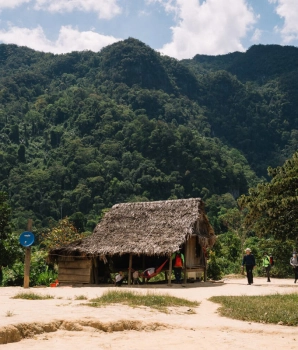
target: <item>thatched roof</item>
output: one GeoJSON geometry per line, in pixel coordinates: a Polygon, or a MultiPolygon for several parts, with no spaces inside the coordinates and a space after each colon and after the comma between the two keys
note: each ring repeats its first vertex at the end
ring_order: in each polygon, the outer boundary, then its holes
{"type": "Polygon", "coordinates": [[[204,204],[200,198],[192,198],[190,199],[173,200],[150,202],[140,202],[117,204],[113,206],[109,212],[107,212],[102,220],[96,227],[92,235],[84,239],[59,248],[51,250],[50,255],[71,255],[78,253],[91,256],[98,255],[102,256],[129,253],[151,255],[163,255],[171,253],[177,250],[191,234],[198,234],[200,244],[205,247],[212,246],[215,241],[215,237],[214,232],[204,212],[204,204]]]}

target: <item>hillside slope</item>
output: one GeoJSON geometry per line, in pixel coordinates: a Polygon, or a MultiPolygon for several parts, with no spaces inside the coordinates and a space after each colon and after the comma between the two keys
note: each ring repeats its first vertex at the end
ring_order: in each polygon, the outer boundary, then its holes
{"type": "Polygon", "coordinates": [[[208,68],[196,69],[196,61],[182,62],[159,54],[138,40],[131,38],[104,48],[100,53],[86,51],[60,55],[47,54],[14,45],[0,45],[0,129],[1,151],[0,190],[8,192],[13,210],[15,228],[25,228],[28,217],[32,217],[38,230],[67,215],[82,221],[82,229],[92,229],[104,209],[118,202],[129,201],[195,197],[200,196],[206,199],[214,194],[221,195],[229,192],[236,198],[259,180],[255,174],[265,175],[267,166],[279,164],[295,148],[298,137],[295,114],[298,107],[293,103],[296,92],[296,82],[287,69],[281,77],[272,72],[272,79],[263,84],[238,78],[228,70],[245,54],[235,53],[226,61],[222,56],[216,64],[208,61],[208,68]]]}

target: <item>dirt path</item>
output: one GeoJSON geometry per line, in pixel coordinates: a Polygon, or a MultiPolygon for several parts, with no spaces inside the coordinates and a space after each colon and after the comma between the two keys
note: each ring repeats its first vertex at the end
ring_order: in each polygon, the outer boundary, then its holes
{"type": "Polygon", "coordinates": [[[245,279],[233,279],[218,283],[201,283],[191,284],[186,287],[176,286],[140,287],[132,289],[144,294],[149,290],[155,293],[168,294],[202,302],[193,315],[188,308],[171,309],[168,314],[145,308],[131,308],[120,305],[113,305],[102,308],[92,308],[80,305],[85,300],[75,300],[76,297],[83,295],[89,299],[99,296],[108,289],[114,287],[95,287],[73,288],[69,287],[47,288],[32,288],[28,290],[18,287],[12,287],[0,288],[0,340],[13,341],[17,342],[0,345],[0,349],[34,350],[47,349],[60,350],[89,349],[100,349],[152,350],[168,348],[172,350],[181,350],[182,345],[184,350],[209,349],[251,349],[256,350],[270,348],[270,350],[291,349],[296,349],[298,345],[298,336],[297,327],[289,327],[278,325],[269,325],[232,320],[217,315],[217,305],[207,300],[214,295],[257,295],[298,292],[298,285],[293,285],[293,280],[279,279],[273,279],[270,284],[263,279],[255,279],[254,285],[247,287],[245,279]],[[52,295],[56,299],[29,301],[10,298],[16,294],[25,291],[52,295]]]}

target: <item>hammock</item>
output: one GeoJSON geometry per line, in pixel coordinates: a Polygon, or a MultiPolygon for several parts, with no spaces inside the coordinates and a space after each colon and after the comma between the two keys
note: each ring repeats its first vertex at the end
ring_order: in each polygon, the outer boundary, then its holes
{"type": "Polygon", "coordinates": [[[149,276],[145,275],[144,276],[144,272],[140,274],[140,277],[143,277],[147,279],[147,281],[152,278],[159,274],[162,270],[165,264],[167,263],[168,259],[166,259],[161,266],[160,266],[156,269],[154,273],[150,274],[149,276]]]}

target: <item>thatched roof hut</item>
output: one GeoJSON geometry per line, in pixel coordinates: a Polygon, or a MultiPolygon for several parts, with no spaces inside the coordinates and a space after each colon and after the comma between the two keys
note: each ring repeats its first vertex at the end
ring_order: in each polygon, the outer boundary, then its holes
{"type": "Polygon", "coordinates": [[[216,237],[212,228],[204,212],[204,204],[200,198],[193,198],[189,199],[172,200],[149,202],[138,202],[118,204],[114,205],[109,212],[107,212],[102,220],[96,227],[92,235],[84,239],[50,251],[50,257],[62,255],[64,256],[77,254],[87,256],[105,256],[120,255],[130,253],[140,255],[167,255],[179,249],[184,242],[192,235],[197,235],[200,245],[203,247],[213,246],[216,237]]]}
{"type": "MultiPolygon", "coordinates": [[[[59,266],[59,281],[66,283],[97,283],[102,277],[104,282],[110,273],[121,270],[131,271],[132,267],[139,270],[149,266],[158,266],[160,258],[164,263],[162,267],[165,273],[169,272],[169,284],[171,279],[172,263],[171,254],[179,249],[185,254],[184,279],[191,273],[195,274],[203,271],[206,280],[207,261],[205,253],[207,248],[214,244],[216,237],[204,211],[204,204],[200,198],[148,202],[139,202],[119,204],[114,205],[97,226],[91,236],[58,248],[51,250],[49,256],[50,260],[58,260],[59,266]]],[[[128,284],[130,284],[130,274],[128,274],[128,284]]]]}

